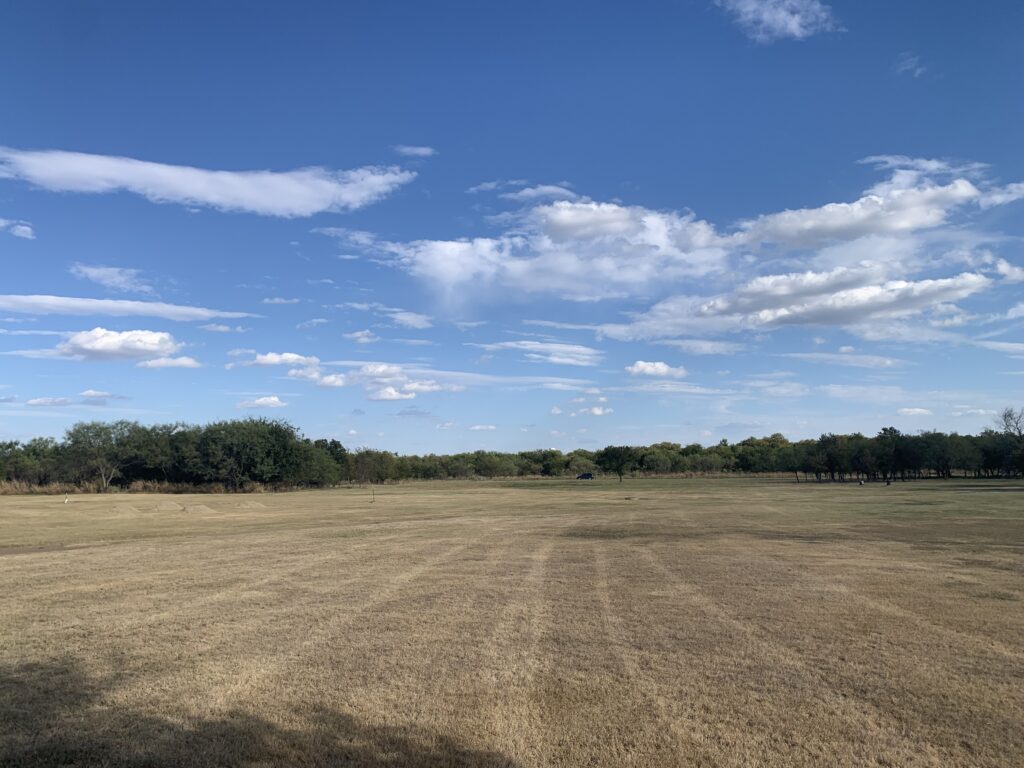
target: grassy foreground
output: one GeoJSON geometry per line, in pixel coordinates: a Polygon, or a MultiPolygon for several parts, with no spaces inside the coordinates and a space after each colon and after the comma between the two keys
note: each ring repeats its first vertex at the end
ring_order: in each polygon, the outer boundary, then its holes
{"type": "Polygon", "coordinates": [[[1024,484],[952,481],[858,487],[726,480],[553,481],[428,483],[365,489],[250,496],[104,496],[0,498],[0,760],[3,766],[355,765],[359,766],[1024,765],[1024,484]]]}

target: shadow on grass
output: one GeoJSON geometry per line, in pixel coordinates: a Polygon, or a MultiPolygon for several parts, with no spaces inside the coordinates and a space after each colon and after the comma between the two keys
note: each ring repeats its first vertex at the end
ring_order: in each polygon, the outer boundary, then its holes
{"type": "Polygon", "coordinates": [[[466,749],[449,737],[414,727],[364,725],[348,714],[314,706],[290,719],[303,725],[289,728],[245,712],[231,712],[220,718],[175,721],[150,713],[131,711],[105,700],[104,689],[109,681],[91,679],[74,661],[63,661],[0,667],[0,766],[124,766],[154,768],[194,766],[333,766],[455,768],[514,768],[517,763],[495,752],[466,749]]]}

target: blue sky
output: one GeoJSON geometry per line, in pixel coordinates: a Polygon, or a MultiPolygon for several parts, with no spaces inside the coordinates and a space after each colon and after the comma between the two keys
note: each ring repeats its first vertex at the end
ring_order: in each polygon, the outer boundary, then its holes
{"type": "Polygon", "coordinates": [[[586,447],[665,440],[708,443],[779,431],[792,438],[885,427],[973,432],[988,426],[996,409],[1021,402],[1024,367],[1024,46],[1024,6],[1014,2],[821,3],[816,0],[683,0],[652,3],[282,3],[165,5],[107,2],[7,3],[0,19],[0,439],[56,435],[79,419],[204,422],[255,414],[289,419],[310,435],[405,452],[586,447]]]}

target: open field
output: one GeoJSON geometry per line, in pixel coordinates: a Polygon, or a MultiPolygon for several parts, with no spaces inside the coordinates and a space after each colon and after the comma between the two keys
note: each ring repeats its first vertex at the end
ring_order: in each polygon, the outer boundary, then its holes
{"type": "Polygon", "coordinates": [[[1024,765],[1024,484],[954,481],[857,487],[726,480],[636,480],[623,483],[558,481],[411,484],[377,489],[374,504],[367,489],[250,496],[145,496],[7,497],[0,502],[0,765],[100,765],[621,766],[722,765],[1024,765]]]}

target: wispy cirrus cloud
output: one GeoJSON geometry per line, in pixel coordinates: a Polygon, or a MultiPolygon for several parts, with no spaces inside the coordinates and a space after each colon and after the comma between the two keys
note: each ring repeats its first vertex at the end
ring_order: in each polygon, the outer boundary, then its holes
{"type": "Polygon", "coordinates": [[[154,162],[124,157],[55,150],[22,150],[0,146],[0,178],[20,179],[47,190],[95,194],[127,191],[144,197],[152,202],[202,206],[229,212],[242,212],[286,218],[307,217],[318,213],[356,210],[382,199],[415,178],[416,173],[393,166],[371,166],[342,171],[313,167],[280,172],[265,170],[243,171],[214,170],[154,162]]]}
{"type": "Polygon", "coordinates": [[[845,353],[784,353],[783,357],[806,361],[852,367],[876,369],[886,369],[902,367],[907,361],[876,355],[845,353]]]}
{"type": "Polygon", "coordinates": [[[715,4],[726,10],[747,36],[759,42],[768,43],[784,39],[801,40],[816,34],[838,29],[839,25],[828,6],[817,0],[715,0],[715,4]]]}
{"type": "Polygon", "coordinates": [[[603,356],[601,351],[584,345],[542,341],[525,340],[488,343],[470,343],[466,346],[478,347],[487,351],[504,351],[509,350],[520,351],[528,361],[578,366],[594,366],[599,364],[603,356]]]}
{"type": "Polygon", "coordinates": [[[897,74],[906,75],[915,79],[920,77],[927,73],[928,69],[923,63],[920,56],[911,52],[902,52],[897,58],[893,68],[897,74]]]}
{"type": "Polygon", "coordinates": [[[401,144],[393,146],[393,150],[398,154],[405,157],[419,158],[423,158],[435,156],[439,154],[438,150],[430,146],[418,145],[408,145],[401,144]]]}
{"type": "Polygon", "coordinates": [[[141,277],[141,271],[133,268],[113,267],[76,263],[69,270],[72,275],[120,292],[154,294],[154,289],[146,280],[141,277]]]}
{"type": "Polygon", "coordinates": [[[193,321],[226,318],[244,318],[257,316],[250,313],[218,310],[206,308],[149,301],[82,298],[48,295],[29,295],[8,294],[0,296],[0,310],[33,315],[89,315],[143,317],[153,317],[181,321],[193,321]]]}

